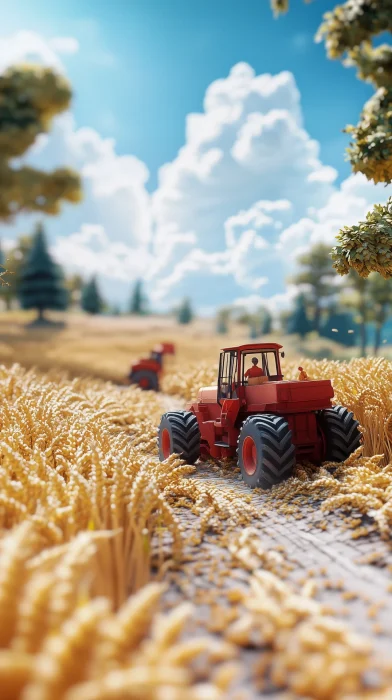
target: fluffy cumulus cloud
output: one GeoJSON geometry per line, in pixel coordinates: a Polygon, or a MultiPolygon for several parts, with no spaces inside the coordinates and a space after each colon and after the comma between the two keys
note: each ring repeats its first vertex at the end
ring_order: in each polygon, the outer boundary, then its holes
{"type": "MultiPolygon", "coordinates": [[[[58,118],[50,135],[41,137],[31,150],[27,161],[44,169],[65,164],[78,169],[83,178],[85,196],[81,206],[65,206],[61,217],[46,220],[53,251],[58,260],[70,268],[89,274],[96,271],[106,283],[108,292],[114,297],[123,294],[126,285],[137,276],[144,277],[154,303],[159,307],[169,307],[181,296],[189,294],[200,309],[231,303],[253,307],[265,302],[273,311],[283,307],[292,301],[295,289],[286,286],[285,279],[293,271],[296,256],[316,241],[332,242],[340,226],[357,222],[376,201],[385,201],[389,190],[369,183],[361,176],[350,176],[339,188],[334,184],[337,176],[335,169],[320,161],[318,143],[304,130],[298,89],[291,73],[257,75],[248,64],[240,63],[233,67],[228,76],[214,82],[207,88],[202,113],[187,116],[185,142],[173,161],[160,167],[157,190],[150,196],[146,188],[149,175],[146,165],[132,155],[118,155],[114,140],[103,138],[91,128],[77,128],[70,113],[58,118]]],[[[58,37],[49,41],[22,31],[10,40],[0,40],[0,69],[27,56],[34,56],[63,71],[63,60],[78,50],[78,43],[72,37],[58,37]]],[[[12,226],[2,227],[2,237],[9,238],[30,226],[34,217],[22,217],[12,226]]]]}

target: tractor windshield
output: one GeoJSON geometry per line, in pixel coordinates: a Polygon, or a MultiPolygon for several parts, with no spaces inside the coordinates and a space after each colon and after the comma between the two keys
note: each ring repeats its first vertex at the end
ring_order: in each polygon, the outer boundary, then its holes
{"type": "Polygon", "coordinates": [[[282,378],[281,377],[277,358],[277,354],[275,350],[268,350],[264,351],[247,351],[242,354],[243,359],[242,366],[242,384],[246,384],[249,383],[249,379],[259,376],[264,376],[271,381],[276,381],[282,378]]]}
{"type": "Polygon", "coordinates": [[[236,391],[237,375],[237,353],[235,352],[222,352],[220,356],[219,372],[218,377],[218,400],[237,397],[236,391]]]}

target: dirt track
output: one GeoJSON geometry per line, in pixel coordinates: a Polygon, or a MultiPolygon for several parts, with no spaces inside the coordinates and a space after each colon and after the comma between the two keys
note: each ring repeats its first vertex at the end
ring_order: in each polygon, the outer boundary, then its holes
{"type": "MultiPolygon", "coordinates": [[[[311,502],[301,509],[301,517],[278,514],[271,506],[266,511],[266,494],[259,490],[251,492],[234,471],[198,462],[196,473],[188,478],[206,482],[222,490],[222,494],[240,491],[247,495],[251,494],[251,503],[262,515],[250,524],[259,531],[261,544],[266,550],[284,548],[285,559],[293,566],[289,578],[297,590],[307,580],[314,580],[317,587],[315,599],[332,607],[337,618],[345,621],[357,632],[373,640],[376,649],[385,658],[392,659],[392,594],[388,589],[392,581],[392,553],[390,543],[382,540],[376,530],[365,537],[353,539],[352,530],[345,528],[344,513],[327,515],[319,510],[317,502],[311,502]],[[364,562],[369,556],[374,558],[372,564],[364,562]]],[[[170,588],[166,597],[169,605],[185,598],[196,603],[199,630],[205,630],[211,617],[211,609],[203,601],[204,591],[216,590],[214,604],[223,602],[219,592],[247,584],[248,573],[234,567],[229,577],[223,572],[234,565],[231,556],[217,535],[208,532],[202,543],[196,546],[187,545],[187,560],[181,571],[172,575],[170,588]]],[[[198,518],[187,509],[181,508],[177,512],[187,534],[191,535],[197,525],[198,518]]],[[[181,402],[170,397],[161,395],[164,411],[181,408],[181,402]]],[[[250,668],[254,652],[244,651],[244,668],[250,668]]],[[[263,697],[253,689],[246,683],[250,697],[263,697]]],[[[361,518],[364,524],[372,524],[369,518],[361,518]]],[[[349,517],[356,517],[354,512],[349,517]]]]}

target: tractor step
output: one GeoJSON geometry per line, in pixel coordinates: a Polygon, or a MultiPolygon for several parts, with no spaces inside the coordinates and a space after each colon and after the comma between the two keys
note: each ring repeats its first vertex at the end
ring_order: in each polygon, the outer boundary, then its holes
{"type": "Polygon", "coordinates": [[[226,443],[222,442],[215,442],[214,445],[218,447],[226,448],[230,448],[230,445],[226,443]]]}

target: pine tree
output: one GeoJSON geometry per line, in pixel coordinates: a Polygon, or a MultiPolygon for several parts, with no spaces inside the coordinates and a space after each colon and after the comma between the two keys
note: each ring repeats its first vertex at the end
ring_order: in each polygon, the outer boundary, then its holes
{"type": "Polygon", "coordinates": [[[99,290],[96,277],[94,276],[85,284],[82,290],[81,303],[82,309],[86,312],[92,315],[98,314],[102,312],[104,307],[104,303],[99,290]]]}
{"type": "Polygon", "coordinates": [[[68,296],[61,267],[54,262],[49,253],[43,228],[40,223],[36,229],[26,262],[21,272],[18,294],[22,308],[27,309],[38,309],[38,321],[44,321],[44,311],[49,309],[54,310],[66,310],[68,302],[68,296]]]}
{"type": "Polygon", "coordinates": [[[188,324],[192,321],[193,317],[193,313],[190,301],[188,298],[185,298],[178,309],[177,316],[178,323],[183,325],[188,324]]]}
{"type": "Polygon", "coordinates": [[[262,336],[271,334],[272,330],[272,316],[270,312],[266,308],[262,310],[262,315],[260,327],[260,332],[262,336]]]}
{"type": "Polygon", "coordinates": [[[287,321],[287,334],[297,334],[303,339],[312,329],[312,325],[307,316],[306,301],[304,295],[300,294],[297,298],[294,311],[289,317],[287,321]]]}
{"type": "Polygon", "coordinates": [[[143,292],[143,288],[142,281],[138,280],[135,285],[131,298],[129,310],[131,314],[142,315],[146,313],[147,302],[145,296],[143,292]]]}
{"type": "Polygon", "coordinates": [[[258,338],[259,336],[256,325],[252,320],[249,327],[249,338],[253,340],[258,338]]]}

